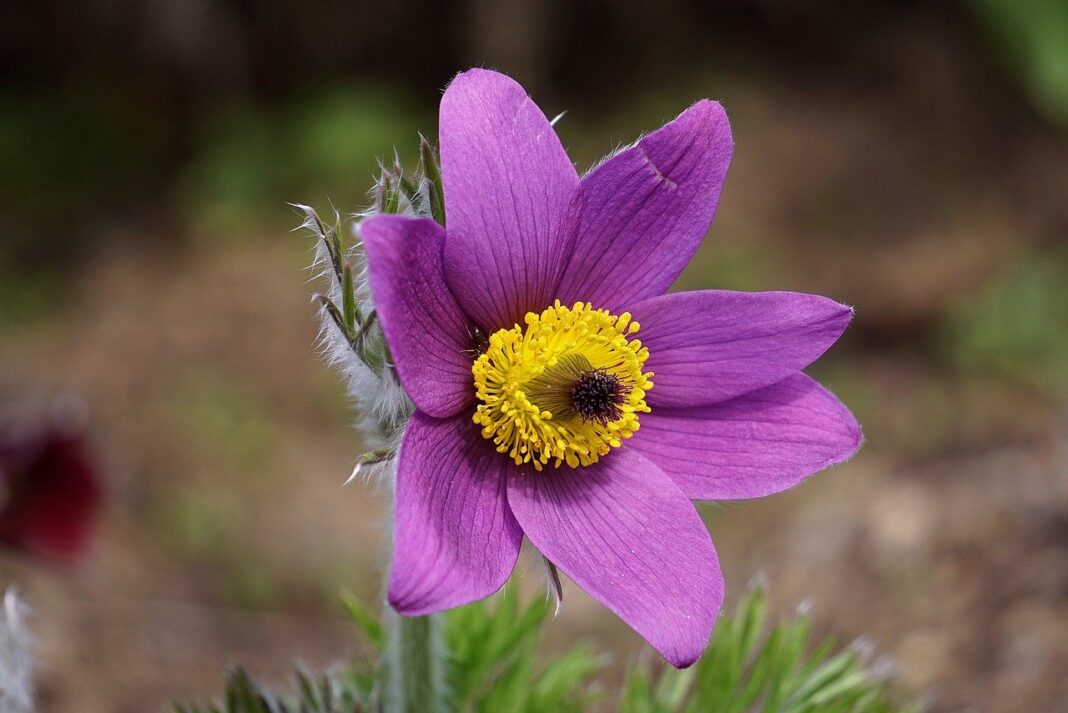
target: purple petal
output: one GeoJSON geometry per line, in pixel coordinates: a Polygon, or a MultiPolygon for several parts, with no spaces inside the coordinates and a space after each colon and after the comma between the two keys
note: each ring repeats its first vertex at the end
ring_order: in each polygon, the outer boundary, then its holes
{"type": "Polygon", "coordinates": [[[727,115],[718,103],[705,100],[693,105],[673,121],[607,160],[582,179],[584,202],[573,257],[561,281],[558,296],[565,305],[581,300],[612,311],[624,311],[642,299],[662,294],[671,285],[694,254],[712,222],[732,153],[733,144],[727,115]]]}
{"type": "Polygon", "coordinates": [[[445,284],[441,254],[445,231],[432,220],[379,215],[360,223],[360,233],[366,254],[370,284],[379,318],[402,384],[419,409],[435,418],[456,415],[473,402],[472,338],[467,319],[445,284]]]}
{"type": "Polygon", "coordinates": [[[663,471],[635,451],[623,447],[585,469],[547,468],[539,474],[530,469],[512,472],[508,479],[508,504],[532,543],[583,589],[627,622],[673,665],[682,668],[694,663],[704,649],[723,601],[723,584],[717,556],[705,526],[691,503],[663,471]]]}
{"type": "Polygon", "coordinates": [[[796,374],[776,384],[717,405],[687,409],[657,409],[641,416],[640,429],[628,443],[662,468],[676,483],[687,497],[699,500],[726,500],[762,497],[791,488],[812,474],[849,458],[858,450],[862,439],[860,428],[850,412],[831,393],[804,374],[796,374]]]}
{"type": "Polygon", "coordinates": [[[523,534],[507,506],[505,474],[509,459],[495,452],[466,414],[441,421],[416,412],[407,428],[399,456],[396,488],[394,554],[388,587],[388,602],[403,615],[420,615],[462,605],[491,595],[504,584],[517,561],[523,534]]]}
{"type": "Polygon", "coordinates": [[[548,120],[519,84],[504,75],[475,68],[456,77],[444,93],[440,108],[440,146],[448,232],[445,250],[445,266],[449,285],[466,312],[487,332],[521,323],[525,312],[543,310],[552,302],[564,259],[572,241],[579,196],[579,178],[548,120]]]}
{"type": "Polygon", "coordinates": [[[701,291],[662,295],[634,305],[631,312],[641,326],[638,336],[651,352],[645,368],[654,373],[654,386],[645,399],[653,408],[702,406],[722,402],[756,389],[776,383],[807,366],[820,356],[838,339],[852,318],[852,309],[821,296],[786,292],[747,293],[724,291],[701,291]]]}

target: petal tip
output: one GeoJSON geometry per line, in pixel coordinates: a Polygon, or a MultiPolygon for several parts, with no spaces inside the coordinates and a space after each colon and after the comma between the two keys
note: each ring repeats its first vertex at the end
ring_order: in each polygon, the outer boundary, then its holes
{"type": "Polygon", "coordinates": [[[702,98],[693,104],[688,111],[697,111],[706,114],[710,117],[716,119],[720,119],[724,121],[728,121],[727,113],[724,106],[718,101],[706,98],[702,98]]]}
{"type": "Polygon", "coordinates": [[[813,308],[822,312],[824,322],[834,334],[833,341],[837,341],[853,321],[855,314],[855,307],[841,303],[831,298],[818,295],[811,295],[821,304],[813,308]]]}
{"type": "Polygon", "coordinates": [[[398,585],[395,580],[391,575],[389,583],[386,600],[387,604],[395,611],[404,616],[415,616],[421,613],[410,599],[410,598],[398,592],[398,585]]]}
{"type": "Polygon", "coordinates": [[[501,85],[510,89],[517,89],[526,95],[525,89],[512,77],[494,70],[478,67],[473,67],[456,74],[446,87],[445,92],[448,93],[452,90],[461,89],[467,85],[484,83],[501,85]]]}
{"type": "Polygon", "coordinates": [[[863,445],[865,440],[863,430],[858,421],[850,413],[850,421],[847,425],[850,437],[850,445],[839,462],[843,462],[850,459],[857,454],[863,445]]]}
{"type": "Polygon", "coordinates": [[[820,470],[841,464],[851,459],[859,452],[865,441],[863,430],[859,422],[848,408],[824,388],[825,392],[837,403],[841,413],[841,420],[843,431],[840,450],[831,457],[827,461],[821,468],[808,476],[814,475],[820,470]]]}
{"type": "Polygon", "coordinates": [[[400,615],[410,617],[427,615],[448,609],[457,605],[441,600],[441,596],[434,596],[434,591],[429,595],[425,592],[421,592],[409,581],[405,581],[403,577],[391,573],[388,583],[386,600],[389,606],[400,615]]]}
{"type": "Polygon", "coordinates": [[[720,102],[706,98],[698,101],[680,114],[679,119],[688,116],[699,121],[702,126],[719,142],[724,142],[728,148],[733,148],[734,143],[732,131],[728,115],[725,108],[720,102]]]}
{"type": "Polygon", "coordinates": [[[681,642],[669,650],[662,650],[661,652],[667,662],[677,669],[687,669],[700,659],[709,646],[716,622],[722,607],[722,596],[715,601],[713,612],[707,627],[689,641],[681,642]]]}
{"type": "Polygon", "coordinates": [[[674,668],[682,670],[690,667],[699,660],[703,652],[703,648],[702,651],[695,654],[690,654],[680,657],[666,657],[666,659],[674,668]]]}

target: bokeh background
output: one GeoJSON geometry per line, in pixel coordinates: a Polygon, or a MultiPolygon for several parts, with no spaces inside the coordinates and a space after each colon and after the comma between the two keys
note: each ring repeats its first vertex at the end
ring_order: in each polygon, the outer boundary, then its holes
{"type": "MultiPolygon", "coordinates": [[[[41,711],[143,711],[219,691],[224,666],[238,661],[269,680],[284,680],[295,660],[320,667],[362,651],[336,600],[340,586],[377,603],[383,562],[382,498],[363,484],[341,487],[362,447],[338,381],[316,356],[309,240],[287,200],[350,212],[362,207],[379,156],[414,162],[417,129],[434,136],[439,93],[456,71],[477,64],[507,71],[525,84],[549,116],[568,110],[557,129],[580,168],[669,119],[699,96],[721,100],[732,119],[737,151],[714,226],[679,286],[811,290],[856,306],[856,321],[841,343],[811,371],[848,402],[866,428],[867,444],[858,458],[772,500],[706,506],[734,602],[753,577],[766,577],[775,608],[784,614],[807,600],[819,628],[846,641],[862,635],[895,661],[899,687],[941,711],[1053,711],[1068,701],[1068,158],[1068,4],[1060,0],[917,2],[468,0],[464,2],[328,0],[293,3],[240,0],[19,0],[0,4],[0,420],[9,433],[58,419],[79,425],[104,483],[104,502],[87,554],[73,562],[9,549],[0,560],[3,583],[15,582],[33,607],[41,711]]],[[[545,631],[549,653],[578,639],[611,654],[616,675],[632,660],[641,642],[622,624],[570,586],[563,614],[545,631]]],[[[520,577],[534,588],[531,560],[521,560],[520,577]]]]}

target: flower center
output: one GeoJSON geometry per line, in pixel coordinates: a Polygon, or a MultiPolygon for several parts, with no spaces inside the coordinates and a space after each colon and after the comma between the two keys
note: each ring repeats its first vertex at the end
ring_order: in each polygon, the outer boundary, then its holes
{"type": "Polygon", "coordinates": [[[516,326],[493,333],[471,368],[479,401],[473,420],[482,427],[482,436],[496,444],[498,452],[507,453],[517,465],[531,462],[538,471],[552,459],[556,468],[566,462],[571,467],[590,465],[632,436],[639,426],[638,413],[651,411],[643,398],[652,385],[652,374],[641,370],[650,353],[640,340],[628,338],[640,329],[627,312],[617,316],[580,302],[569,308],[557,302],[539,314],[532,312],[525,314],[526,329],[516,326]]]}

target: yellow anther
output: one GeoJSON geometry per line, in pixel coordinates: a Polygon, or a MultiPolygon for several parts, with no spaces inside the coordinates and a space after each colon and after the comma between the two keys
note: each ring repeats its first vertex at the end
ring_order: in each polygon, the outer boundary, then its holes
{"type": "Polygon", "coordinates": [[[540,313],[528,312],[523,321],[526,326],[501,329],[489,337],[487,350],[477,358],[472,368],[478,403],[474,417],[484,437],[493,441],[498,452],[507,453],[518,466],[530,462],[537,471],[551,461],[557,467],[565,463],[572,467],[589,465],[632,436],[639,426],[638,414],[650,411],[643,398],[652,385],[652,373],[641,371],[650,353],[639,340],[627,338],[640,328],[627,312],[617,316],[580,302],[569,308],[557,302],[540,313]],[[606,393],[603,411],[596,411],[598,397],[606,393]]]}

